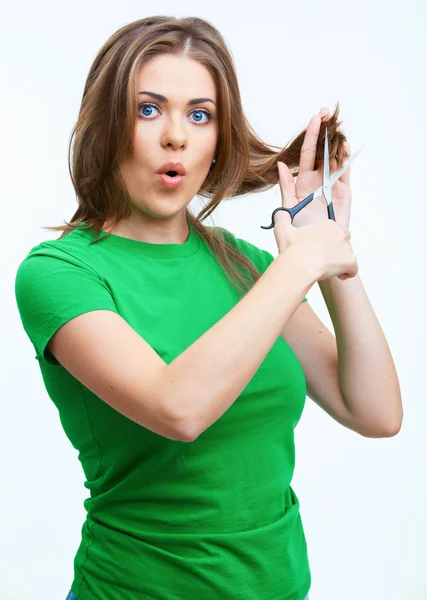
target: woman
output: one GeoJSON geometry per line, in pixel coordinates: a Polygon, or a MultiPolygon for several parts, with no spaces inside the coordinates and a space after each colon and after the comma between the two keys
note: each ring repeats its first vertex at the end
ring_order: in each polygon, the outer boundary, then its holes
{"type": "Polygon", "coordinates": [[[316,187],[320,176],[318,148],[328,122],[332,170],[342,163],[349,151],[335,114],[323,109],[289,147],[275,152],[255,136],[244,116],[233,61],[218,30],[202,19],[157,16],[130,23],[113,34],[98,54],[89,72],[75,133],[70,171],[80,205],[69,224],[51,229],[64,231],[60,238],[37,244],[20,264],[16,278],[16,298],[24,328],[34,346],[48,394],[58,408],[65,433],[79,453],[90,495],[84,502],[87,513],[74,563],[74,578],[67,599],[246,600],[306,600],[312,582],[298,499],[290,484],[294,467],[294,430],[302,414],[307,393],[337,421],[365,436],[394,436],[401,424],[401,402],[392,358],[357,275],[357,262],[349,242],[348,224],[350,197],[348,173],[333,187],[336,222],[327,220],[325,206],[312,202],[291,225],[286,212],[278,212],[274,231],[279,251],[278,258],[222,228],[205,226],[202,222],[223,199],[280,184],[284,206],[290,206],[316,187]],[[318,281],[335,323],[347,312],[352,312],[352,323],[340,322],[338,331],[344,350],[339,363],[335,339],[306,303],[306,293],[318,281]],[[196,218],[188,208],[195,194],[212,199],[196,218]],[[356,361],[350,344],[369,335],[370,349],[356,361]],[[383,393],[374,406],[362,401],[379,387],[383,393]],[[375,360],[378,368],[368,382],[359,377],[375,360]],[[292,178],[299,166],[297,184],[292,178]]]}

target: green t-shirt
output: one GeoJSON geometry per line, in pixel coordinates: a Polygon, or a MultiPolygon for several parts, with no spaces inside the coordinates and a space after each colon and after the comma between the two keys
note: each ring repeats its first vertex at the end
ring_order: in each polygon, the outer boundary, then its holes
{"type": "MultiPolygon", "coordinates": [[[[250,381],[230,408],[192,443],[167,439],[129,420],[89,390],[60,365],[46,347],[54,332],[71,318],[93,310],[106,309],[118,313],[149,343],[167,365],[229,311],[240,300],[213,253],[191,225],[189,239],[183,244],[151,244],[113,235],[91,246],[95,234],[83,224],[61,239],[45,241],[32,248],[18,267],[15,284],[16,299],[23,326],[34,347],[48,395],[56,406],[66,435],[78,453],[90,495],[84,502],[87,513],[74,561],[74,578],[71,588],[79,600],[304,600],[311,583],[306,541],[300,515],[298,499],[290,484],[295,464],[294,430],[301,416],[306,398],[306,381],[299,360],[280,335],[250,381]]],[[[219,228],[263,273],[274,258],[270,253],[219,228]]]]}

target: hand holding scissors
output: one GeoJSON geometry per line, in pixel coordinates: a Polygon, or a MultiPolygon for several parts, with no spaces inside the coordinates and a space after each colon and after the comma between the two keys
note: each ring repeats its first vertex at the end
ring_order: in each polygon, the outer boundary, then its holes
{"type": "Polygon", "coordinates": [[[291,218],[291,223],[297,214],[315,198],[323,195],[327,203],[327,214],[329,219],[336,220],[332,200],[332,187],[336,181],[340,178],[350,165],[363,148],[361,148],[348,159],[344,163],[342,168],[334,172],[331,177],[329,170],[329,149],[327,128],[326,128],[324,148],[323,173],[323,181],[321,186],[298,203],[298,204],[291,208],[280,207],[275,209],[272,214],[272,223],[268,226],[260,226],[264,229],[270,229],[274,227],[274,217],[277,212],[282,210],[288,212],[291,218]]]}

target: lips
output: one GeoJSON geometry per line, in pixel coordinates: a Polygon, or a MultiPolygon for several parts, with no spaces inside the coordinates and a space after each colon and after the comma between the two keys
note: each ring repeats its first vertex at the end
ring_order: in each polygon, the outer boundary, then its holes
{"type": "Polygon", "coordinates": [[[174,189],[180,186],[183,182],[186,174],[186,170],[183,164],[179,162],[168,162],[163,164],[157,172],[156,176],[165,188],[170,189],[174,189]]]}
{"type": "Polygon", "coordinates": [[[171,172],[177,174],[181,176],[185,176],[186,174],[186,170],[183,164],[179,162],[172,162],[170,161],[165,163],[161,166],[157,172],[157,174],[162,174],[171,172]]]}
{"type": "Polygon", "coordinates": [[[174,189],[178,187],[183,183],[185,176],[176,174],[175,176],[171,176],[165,173],[164,174],[160,173],[155,175],[165,188],[170,189],[174,189]]]}

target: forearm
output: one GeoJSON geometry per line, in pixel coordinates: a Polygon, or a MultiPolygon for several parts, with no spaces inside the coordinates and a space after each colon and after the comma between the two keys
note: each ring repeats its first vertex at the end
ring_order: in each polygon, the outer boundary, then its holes
{"type": "Polygon", "coordinates": [[[313,283],[307,281],[307,276],[294,259],[285,253],[277,257],[243,298],[222,318],[168,365],[166,376],[166,381],[175,404],[177,415],[177,423],[181,423],[182,437],[190,441],[214,423],[234,402],[248,383],[279,336],[282,329],[300,304],[313,283]]]}
{"type": "Polygon", "coordinates": [[[339,361],[339,375],[341,392],[348,409],[356,418],[381,432],[394,432],[399,430],[403,414],[399,381],[391,353],[384,335],[362,283],[358,273],[355,277],[343,281],[335,277],[318,283],[329,312],[335,332],[339,361]]]}

